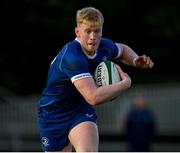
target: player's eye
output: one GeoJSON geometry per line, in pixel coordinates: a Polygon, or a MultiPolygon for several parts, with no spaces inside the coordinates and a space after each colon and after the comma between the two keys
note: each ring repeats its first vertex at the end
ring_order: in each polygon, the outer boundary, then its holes
{"type": "Polygon", "coordinates": [[[93,31],[96,33],[100,33],[100,32],[99,28],[98,30],[93,31]]]}
{"type": "Polygon", "coordinates": [[[89,34],[91,33],[91,30],[85,30],[86,33],[89,34]]]}

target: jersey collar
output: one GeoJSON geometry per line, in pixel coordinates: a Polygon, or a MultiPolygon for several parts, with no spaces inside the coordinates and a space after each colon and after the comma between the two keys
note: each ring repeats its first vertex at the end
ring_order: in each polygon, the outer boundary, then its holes
{"type": "Polygon", "coordinates": [[[86,58],[93,59],[95,58],[97,54],[97,50],[96,50],[94,55],[88,55],[84,50],[79,39],[77,38],[75,38],[76,41],[80,43],[83,53],[88,57],[86,58]]]}

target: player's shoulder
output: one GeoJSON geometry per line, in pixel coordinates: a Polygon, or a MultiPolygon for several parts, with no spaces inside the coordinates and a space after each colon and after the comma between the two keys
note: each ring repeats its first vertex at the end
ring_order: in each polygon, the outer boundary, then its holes
{"type": "Polygon", "coordinates": [[[69,42],[64,46],[62,50],[61,50],[59,55],[61,60],[63,59],[63,62],[74,63],[74,62],[78,62],[84,60],[84,56],[83,53],[82,48],[79,42],[75,39],[75,40],[69,42]]]}
{"type": "Polygon", "coordinates": [[[106,46],[114,46],[115,44],[116,43],[112,40],[108,38],[101,38],[100,45],[101,47],[106,46]]]}
{"type": "Polygon", "coordinates": [[[112,51],[117,51],[118,49],[117,45],[116,44],[113,40],[106,38],[102,38],[100,44],[99,45],[99,49],[105,49],[109,51],[111,50],[112,51]]]}
{"type": "Polygon", "coordinates": [[[115,42],[111,39],[107,38],[102,37],[104,38],[101,38],[101,43],[113,43],[115,42]]]}
{"type": "Polygon", "coordinates": [[[81,50],[81,46],[79,42],[75,39],[76,40],[73,40],[69,42],[66,44],[66,48],[69,50],[76,51],[81,50]]]}
{"type": "Polygon", "coordinates": [[[73,41],[70,41],[64,45],[63,49],[60,51],[60,54],[65,57],[71,58],[72,59],[76,57],[74,56],[77,56],[81,54],[82,50],[81,46],[79,42],[75,40],[71,40],[73,41]]]}

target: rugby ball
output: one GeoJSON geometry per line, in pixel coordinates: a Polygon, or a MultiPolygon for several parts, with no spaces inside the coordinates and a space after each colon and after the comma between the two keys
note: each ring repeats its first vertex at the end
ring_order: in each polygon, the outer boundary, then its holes
{"type": "Polygon", "coordinates": [[[115,63],[111,62],[113,61],[106,60],[104,61],[102,61],[96,68],[94,78],[95,82],[98,87],[101,86],[109,85],[117,82],[120,81],[120,77],[117,69],[115,63]]]}

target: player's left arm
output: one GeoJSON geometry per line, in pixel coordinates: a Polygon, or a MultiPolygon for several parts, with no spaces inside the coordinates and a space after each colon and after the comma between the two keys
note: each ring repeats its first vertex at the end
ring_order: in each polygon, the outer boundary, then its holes
{"type": "Polygon", "coordinates": [[[124,44],[116,43],[116,45],[120,48],[122,52],[120,58],[119,56],[119,60],[120,60],[124,63],[128,65],[130,65],[140,68],[145,69],[149,68],[153,68],[154,64],[154,63],[151,59],[151,58],[145,55],[143,55],[139,56],[135,51],[128,46],[124,44]]]}

